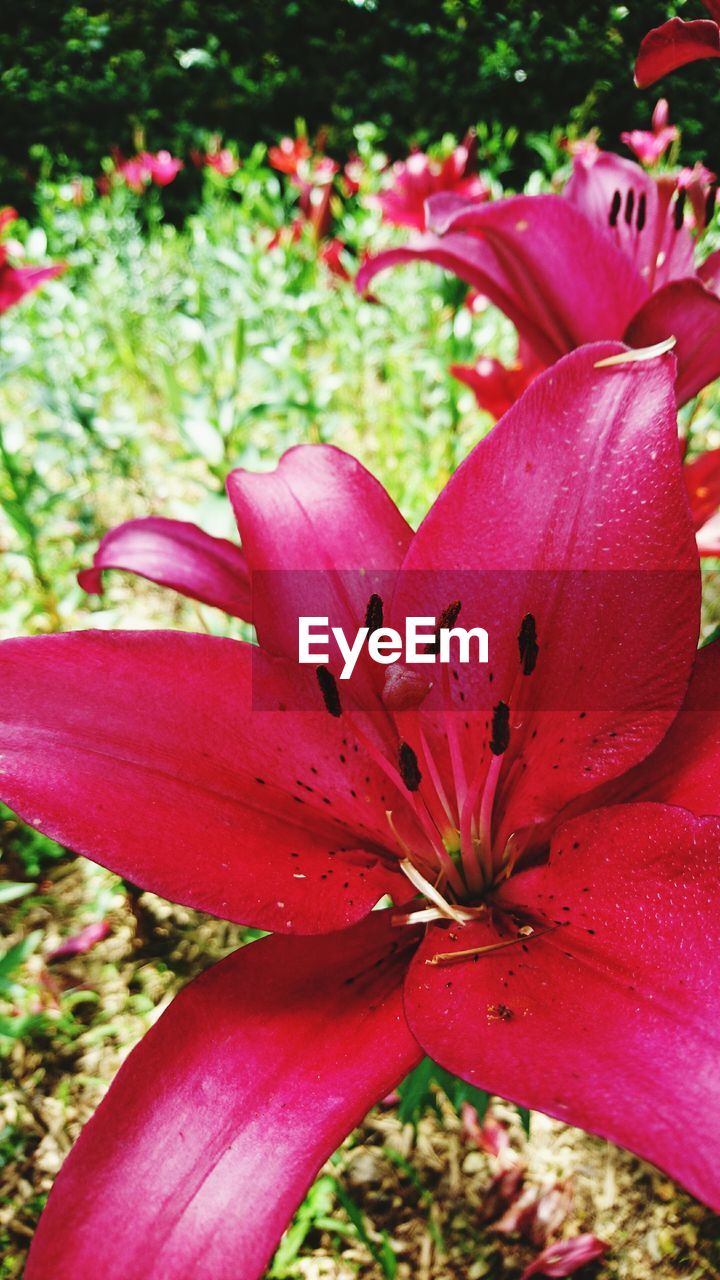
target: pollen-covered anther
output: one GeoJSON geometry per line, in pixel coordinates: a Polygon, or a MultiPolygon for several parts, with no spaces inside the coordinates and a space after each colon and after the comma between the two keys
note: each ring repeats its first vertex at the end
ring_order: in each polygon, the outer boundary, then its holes
{"type": "Polygon", "coordinates": [[[335,718],[339,718],[343,713],[336,681],[334,677],[327,667],[319,665],[316,669],[316,675],[326,710],[335,718]]]}
{"type": "Polygon", "coordinates": [[[622,199],[620,191],[616,190],[612,198],[609,215],[609,224],[613,229],[617,224],[618,217],[621,209],[622,199]]]}
{"type": "Polygon", "coordinates": [[[450,603],[442,612],[438,620],[433,640],[426,646],[425,652],[429,654],[438,654],[440,645],[440,635],[443,630],[449,630],[453,628],[457,620],[461,610],[461,601],[457,600],[450,603]]]}
{"type": "Polygon", "coordinates": [[[367,607],[365,619],[365,625],[371,634],[377,630],[383,627],[383,618],[384,614],[382,598],[374,592],[370,597],[367,607]]]}
{"type": "Polygon", "coordinates": [[[527,676],[531,675],[535,668],[539,652],[535,618],[529,613],[523,618],[518,636],[518,645],[523,674],[527,676]]]}
{"type": "Polygon", "coordinates": [[[422,777],[415,751],[407,742],[400,742],[398,754],[398,764],[401,777],[407,789],[412,792],[418,790],[422,777]]]}
{"type": "Polygon", "coordinates": [[[647,198],[645,192],[641,192],[639,196],[636,223],[636,227],[638,232],[642,231],[646,223],[647,209],[647,198]]]}
{"type": "Polygon", "coordinates": [[[496,756],[502,755],[508,749],[510,738],[510,709],[507,703],[500,701],[495,707],[493,711],[491,740],[489,744],[491,752],[496,756]]]}

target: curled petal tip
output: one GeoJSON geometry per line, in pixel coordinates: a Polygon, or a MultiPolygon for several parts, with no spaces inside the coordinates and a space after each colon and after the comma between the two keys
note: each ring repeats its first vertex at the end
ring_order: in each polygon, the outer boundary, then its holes
{"type": "Polygon", "coordinates": [[[648,347],[627,350],[602,359],[596,362],[593,367],[597,369],[615,366],[630,363],[637,363],[651,360],[669,353],[675,346],[677,340],[673,335],[664,340],[648,347]]]}

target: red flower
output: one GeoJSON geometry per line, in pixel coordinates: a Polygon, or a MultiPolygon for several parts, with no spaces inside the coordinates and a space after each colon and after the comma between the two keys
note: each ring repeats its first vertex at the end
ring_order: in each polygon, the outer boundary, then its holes
{"type": "Polygon", "coordinates": [[[501,417],[519,397],[543,367],[522,342],[517,360],[510,366],[503,365],[499,360],[489,357],[480,357],[473,366],[453,365],[449,369],[453,375],[472,389],[480,407],[497,419],[501,417]]]}
{"type": "Polygon", "coordinates": [[[272,167],[288,175],[295,175],[303,164],[309,159],[312,153],[306,137],[301,135],[294,139],[287,137],[282,138],[278,145],[269,148],[268,155],[268,161],[272,167]]]}
{"type": "Polygon", "coordinates": [[[682,471],[690,501],[691,512],[700,554],[707,556],[720,556],[720,449],[714,449],[700,455],[685,463],[682,471]]]}
{"type": "Polygon", "coordinates": [[[213,168],[216,172],[222,176],[227,177],[233,176],[237,171],[239,167],[239,163],[229,148],[223,148],[218,151],[206,154],[204,158],[206,166],[213,168]]]}
{"type": "Polygon", "coordinates": [[[342,280],[349,281],[351,277],[343,261],[343,254],[347,251],[344,242],[337,238],[333,238],[322,243],[319,248],[319,257],[332,276],[342,280]]]}
{"type": "MultiPolygon", "coordinates": [[[[430,260],[454,272],[486,296],[510,318],[538,361],[547,366],[568,350],[589,341],[615,337],[638,347],[650,346],[673,335],[677,341],[679,403],[684,403],[720,374],[720,304],[714,255],[698,268],[694,261],[694,241],[685,222],[687,195],[684,181],[669,175],[652,178],[633,162],[608,153],[582,153],[574,158],[573,173],[563,195],[513,196],[478,206],[448,195],[431,198],[428,208],[437,231],[369,259],[357,275],[357,287],[363,290],[378,271],[396,263],[418,259],[430,260]]],[[[712,186],[704,194],[708,216],[714,209],[716,191],[712,186]]]]}
{"type": "Polygon", "coordinates": [[[422,231],[425,227],[425,202],[432,195],[442,192],[450,192],[469,201],[485,201],[490,193],[487,186],[474,170],[476,151],[474,134],[470,131],[460,145],[442,162],[434,160],[421,151],[415,151],[405,160],[393,165],[393,186],[375,196],[368,197],[368,201],[380,206],[385,221],[396,225],[412,227],[422,231]]]}
{"type": "MultiPolygon", "coordinates": [[[[57,263],[42,267],[34,266],[14,266],[9,260],[8,245],[0,243],[0,315],[21,301],[23,297],[39,288],[48,280],[56,277],[65,271],[65,263],[57,263]]],[[[11,207],[0,208],[0,234],[19,217],[17,212],[11,207]]]]}
{"type": "Polygon", "coordinates": [[[376,1100],[385,1096],[424,1053],[478,1085],[626,1144],[719,1208],[717,1035],[720,992],[718,724],[719,645],[696,652],[699,600],[697,560],[678,454],[671,356],[627,364],[619,344],[603,343],[573,353],[538,378],[452,478],[415,535],[376,481],[353,458],[327,446],[295,448],[271,474],[233,473],[228,483],[252,580],[256,645],[188,633],[78,633],[0,644],[0,796],[41,829],[148,889],[276,933],[232,955],[184,989],[125,1064],[57,1180],[31,1251],[26,1280],[101,1274],[109,1280],[249,1280],[260,1275],[287,1221],[323,1161],[376,1100]],[[366,617],[373,628],[423,613],[452,626],[460,600],[465,627],[481,621],[493,636],[490,667],[387,669],[362,660],[349,683],[296,664],[298,615],[327,614],[350,635],[366,617]],[[371,911],[386,892],[396,906],[371,911]]]}
{"type": "Polygon", "coordinates": [[[191,161],[196,168],[210,167],[223,177],[231,177],[239,170],[240,163],[228,147],[221,148],[218,141],[217,146],[206,152],[193,147],[190,153],[191,161]]]}
{"type": "Polygon", "coordinates": [[[644,89],[670,72],[689,63],[702,59],[720,57],[720,0],[701,0],[713,20],[704,19],[688,21],[675,17],[649,32],[642,41],[635,66],[635,78],[637,86],[644,89]]]}
{"type": "Polygon", "coordinates": [[[677,126],[669,125],[669,111],[667,99],[660,99],[655,106],[652,117],[652,131],[635,130],[623,132],[620,136],[622,141],[631,149],[642,163],[649,167],[655,166],[665,153],[670,145],[680,136],[677,126]]]}

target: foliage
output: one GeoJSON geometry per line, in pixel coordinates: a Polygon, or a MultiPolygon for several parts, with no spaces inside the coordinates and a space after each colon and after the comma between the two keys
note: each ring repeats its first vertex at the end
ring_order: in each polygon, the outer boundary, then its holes
{"type": "MultiPolygon", "coordinates": [[[[140,200],[122,187],[77,207],[68,188],[44,182],[38,190],[40,227],[25,237],[28,250],[68,261],[67,274],[5,315],[0,397],[0,538],[6,552],[0,563],[4,634],[122,620],[120,615],[85,598],[74,580],[104,531],[122,519],[151,512],[195,520],[211,532],[232,536],[232,522],[222,488],[232,465],[271,466],[284,448],[299,441],[329,440],[351,447],[386,480],[410,518],[418,518],[467,450],[490,424],[467,391],[448,375],[449,359],[469,360],[484,342],[500,352],[513,351],[509,327],[489,314],[472,321],[455,281],[437,288],[442,275],[431,267],[399,273],[387,292],[391,306],[360,300],[352,284],[329,276],[309,232],[300,242],[267,250],[272,233],[291,216],[277,177],[259,166],[240,171],[240,199],[209,179],[203,205],[182,229],[148,210],[155,192],[140,200]],[[427,460],[422,475],[411,463],[419,450],[427,460]]],[[[358,209],[347,211],[338,229],[350,244],[383,243],[376,214],[358,209]]],[[[127,626],[132,593],[124,594],[122,622],[127,626]]],[[[211,611],[204,621],[213,629],[225,623],[211,611]]],[[[180,615],[197,625],[197,616],[179,604],[180,615]]]]}
{"type": "MultiPolygon", "coordinates": [[[[579,8],[568,0],[544,7],[525,0],[417,0],[409,9],[405,0],[248,0],[242,5],[192,0],[130,0],[114,6],[95,0],[82,5],[55,0],[36,5],[7,0],[0,23],[0,106],[3,111],[3,183],[7,197],[29,206],[25,170],[37,172],[39,146],[70,171],[93,171],[113,144],[129,149],[139,128],[145,129],[148,145],[186,152],[203,130],[216,130],[238,139],[246,150],[259,138],[269,141],[291,127],[299,102],[312,130],[328,126],[332,147],[348,149],[356,120],[373,120],[393,153],[401,153],[412,140],[424,145],[448,129],[458,133],[473,122],[503,120],[505,130],[520,131],[523,141],[511,157],[493,129],[488,146],[519,181],[533,166],[532,139],[570,118],[579,129],[598,123],[608,145],[615,145],[620,130],[646,121],[648,97],[633,90],[630,69],[640,39],[648,27],[679,8],[672,0],[620,3],[596,0],[579,8]]],[[[720,93],[712,68],[701,66],[672,82],[673,106],[684,119],[692,159],[717,156],[713,122],[720,93]]],[[[197,174],[187,166],[173,189],[171,202],[186,205],[198,188],[197,174]]]]}

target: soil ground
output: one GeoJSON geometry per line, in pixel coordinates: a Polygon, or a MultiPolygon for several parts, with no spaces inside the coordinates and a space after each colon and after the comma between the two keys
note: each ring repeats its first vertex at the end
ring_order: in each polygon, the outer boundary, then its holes
{"type": "MultiPolygon", "coordinates": [[[[18,1278],[45,1195],[81,1127],[96,1107],[123,1058],[183,983],[244,940],[243,930],[133,891],[86,861],[69,857],[50,866],[32,897],[5,907],[0,922],[10,944],[39,929],[43,938],[19,976],[27,1009],[39,1015],[38,1025],[15,1043],[0,1065],[0,1278],[18,1278]],[[112,927],[109,936],[86,954],[49,966],[44,958],[61,939],[78,932],[92,913],[102,913],[112,927]]],[[[503,1208],[491,1186],[499,1165],[471,1140],[443,1094],[416,1128],[401,1123],[392,1100],[376,1109],[326,1168],[325,1190],[285,1264],[277,1264],[273,1276],[296,1276],[308,1280],[385,1280],[394,1273],[401,1280],[516,1280],[542,1247],[543,1229],[535,1222],[535,1239],[497,1229],[503,1208]]],[[[552,1219],[550,1241],[590,1231],[610,1245],[605,1261],[578,1274],[602,1280],[702,1280],[720,1276],[720,1220],[654,1169],[600,1140],[534,1113],[527,1138],[512,1107],[497,1100],[492,1109],[511,1134],[509,1162],[523,1162],[526,1195],[547,1193],[542,1203],[552,1219]]],[[[0,878],[23,878],[12,852],[12,824],[5,824],[0,878]]]]}

